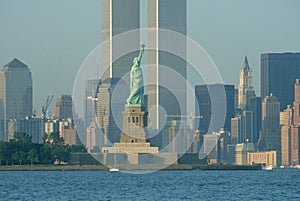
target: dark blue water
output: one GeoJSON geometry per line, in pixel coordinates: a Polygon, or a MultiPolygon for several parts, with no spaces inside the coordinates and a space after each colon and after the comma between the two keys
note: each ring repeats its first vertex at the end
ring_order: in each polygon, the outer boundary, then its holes
{"type": "Polygon", "coordinates": [[[203,171],[199,170],[189,171],[162,171],[149,174],[141,174],[137,175],[118,172],[98,171],[67,171],[63,172],[57,171],[14,171],[0,172],[0,200],[157,200],[258,200],[300,200],[300,170],[292,169],[283,169],[285,170],[265,171],[203,171]]]}

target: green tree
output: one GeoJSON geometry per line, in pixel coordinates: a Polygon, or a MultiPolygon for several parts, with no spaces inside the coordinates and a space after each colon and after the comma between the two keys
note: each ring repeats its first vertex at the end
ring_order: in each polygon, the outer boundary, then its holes
{"type": "Polygon", "coordinates": [[[31,166],[32,166],[34,162],[39,162],[38,158],[38,154],[36,149],[31,149],[28,153],[27,160],[29,160],[31,164],[31,166]]]}
{"type": "Polygon", "coordinates": [[[12,164],[14,160],[15,161],[19,161],[19,165],[22,165],[22,161],[26,160],[26,156],[27,154],[23,151],[16,151],[18,152],[14,152],[12,155],[12,164]]]}
{"type": "Polygon", "coordinates": [[[59,162],[69,162],[71,158],[71,151],[70,146],[66,145],[65,146],[63,145],[55,145],[53,148],[52,152],[54,160],[55,161],[57,160],[59,162]]]}
{"type": "Polygon", "coordinates": [[[3,142],[2,156],[3,158],[6,162],[6,166],[8,166],[9,162],[11,159],[11,158],[13,151],[13,146],[9,143],[11,142],[3,142]]]}
{"type": "Polygon", "coordinates": [[[37,149],[38,150],[38,154],[39,162],[43,164],[53,163],[54,161],[52,154],[52,150],[50,146],[51,145],[45,144],[41,144],[43,145],[39,145],[37,149]]]}
{"type": "Polygon", "coordinates": [[[2,165],[2,161],[4,158],[4,142],[2,141],[0,141],[0,167],[2,165]]]}
{"type": "Polygon", "coordinates": [[[71,145],[70,148],[72,153],[86,153],[87,152],[85,147],[82,145],[71,145]]]}

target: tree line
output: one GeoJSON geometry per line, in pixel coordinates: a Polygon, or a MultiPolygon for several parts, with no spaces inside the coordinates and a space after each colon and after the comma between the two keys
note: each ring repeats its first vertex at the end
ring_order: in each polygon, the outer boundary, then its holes
{"type": "Polygon", "coordinates": [[[87,151],[83,145],[69,145],[64,143],[64,139],[60,136],[58,132],[53,132],[53,133],[44,135],[42,144],[32,142],[32,137],[24,133],[15,133],[13,140],[7,141],[0,141],[0,165],[14,165],[16,164],[21,165],[25,164],[29,165],[38,164],[54,164],[54,162],[64,162],[68,163],[70,161],[72,153],[84,153],[87,151]]]}

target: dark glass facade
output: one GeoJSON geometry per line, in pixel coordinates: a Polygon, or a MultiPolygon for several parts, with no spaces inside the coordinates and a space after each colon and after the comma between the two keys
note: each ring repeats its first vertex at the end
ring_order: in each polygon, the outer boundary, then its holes
{"type": "MultiPolygon", "coordinates": [[[[219,97],[218,96],[220,95],[213,93],[219,91],[220,88],[224,87],[225,92],[226,96],[226,108],[222,108],[227,110],[226,111],[226,115],[225,119],[224,126],[223,125],[224,130],[230,131],[231,129],[231,120],[234,116],[234,85],[212,84],[214,85],[209,85],[210,90],[211,94],[210,94],[208,89],[208,85],[199,85],[195,86],[196,105],[197,103],[198,105],[199,111],[195,111],[197,115],[203,116],[204,117],[200,120],[198,129],[199,129],[201,134],[205,134],[209,132],[218,132],[220,128],[209,128],[211,122],[212,112],[221,100],[223,98],[219,97]],[[212,105],[211,100],[211,96],[217,96],[216,100],[216,105],[214,106],[212,105]]],[[[215,112],[218,113],[218,111],[215,112]]]]}
{"type": "Polygon", "coordinates": [[[280,110],[283,111],[287,106],[292,104],[294,96],[294,85],[296,78],[300,78],[300,53],[266,53],[261,55],[261,95],[262,99],[269,95],[271,93],[279,99],[280,105],[280,110]]]}
{"type": "MultiPolygon", "coordinates": [[[[182,58],[169,52],[161,51],[164,49],[169,47],[176,48],[180,48],[180,52],[184,54],[183,57],[187,55],[187,46],[186,41],[177,41],[159,31],[161,29],[173,31],[185,35],[187,34],[187,0],[162,0],[158,1],[154,0],[148,0],[148,28],[156,30],[148,33],[148,45],[156,48],[148,51],[148,75],[148,81],[151,85],[148,89],[148,112],[153,106],[159,106],[163,107],[167,115],[187,115],[186,106],[186,92],[187,64],[184,57],[182,58]],[[175,74],[181,76],[181,79],[175,78],[175,74]],[[182,106],[178,106],[180,102],[182,106]],[[166,68],[170,68],[167,71],[166,68]]],[[[155,118],[151,125],[158,130],[160,120],[158,107],[154,113],[155,118]]]]}

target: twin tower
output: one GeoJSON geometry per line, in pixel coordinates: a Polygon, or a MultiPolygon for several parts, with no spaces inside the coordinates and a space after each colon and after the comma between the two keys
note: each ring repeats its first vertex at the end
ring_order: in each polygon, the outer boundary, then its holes
{"type": "MultiPolygon", "coordinates": [[[[108,41],[102,51],[102,64],[106,69],[103,75],[102,80],[114,78],[123,78],[131,70],[133,58],[140,54],[137,49],[140,45],[142,31],[139,31],[141,27],[146,27],[152,30],[147,37],[146,44],[152,48],[146,50],[148,58],[144,60],[149,63],[142,63],[147,66],[147,79],[148,83],[144,83],[147,88],[145,92],[148,96],[146,105],[140,104],[127,104],[123,113],[123,129],[121,135],[120,142],[113,143],[113,147],[105,147],[101,150],[105,153],[122,153],[122,152],[134,154],[143,153],[158,153],[158,147],[152,147],[146,141],[146,137],[144,129],[147,125],[148,111],[153,111],[153,118],[151,124],[155,130],[159,130],[160,119],[159,115],[160,111],[158,106],[163,107],[167,115],[178,114],[186,115],[186,111],[180,106],[179,102],[173,92],[176,90],[179,97],[186,97],[186,83],[177,81],[177,85],[167,86],[162,86],[162,82],[168,83],[169,76],[168,72],[173,71],[180,75],[185,82],[187,77],[187,64],[185,59],[171,53],[160,50],[161,44],[166,45],[165,41],[169,39],[169,44],[176,43],[160,33],[160,29],[173,31],[185,36],[187,33],[187,0],[150,0],[146,1],[134,0],[102,0],[102,41],[108,41]],[[117,40],[125,34],[128,36],[125,40],[117,40]],[[147,25],[141,25],[145,20],[140,19],[148,19],[147,25]],[[162,66],[166,66],[169,70],[163,70],[162,66]]],[[[184,44],[174,46],[182,51],[184,55],[187,55],[187,46],[185,42],[184,44]]],[[[138,163],[136,157],[132,157],[131,163],[138,163]]],[[[180,104],[186,106],[186,100],[182,99],[180,104]]]]}
{"type": "Polygon", "coordinates": [[[178,40],[169,38],[167,34],[163,34],[158,30],[169,30],[184,36],[187,36],[187,0],[150,0],[146,1],[134,0],[102,0],[102,41],[106,42],[102,50],[102,66],[106,69],[101,80],[108,78],[122,78],[129,72],[132,65],[133,58],[138,55],[141,39],[145,42],[150,49],[145,49],[145,54],[147,50],[147,59],[145,58],[143,65],[147,65],[147,72],[144,76],[148,83],[144,84],[148,86],[145,92],[148,96],[147,102],[145,106],[147,111],[153,111],[153,120],[151,124],[154,129],[159,129],[159,106],[163,107],[168,115],[178,114],[179,115],[186,115],[186,111],[179,104],[186,106],[186,100],[178,101],[176,95],[182,97],[186,97],[186,85],[185,80],[187,77],[187,64],[186,59],[165,51],[161,51],[161,47],[169,47],[178,50],[182,53],[183,57],[187,55],[187,45],[185,40],[182,44],[178,44],[178,40]],[[180,75],[184,81],[180,82],[177,80],[175,84],[171,84],[164,86],[163,82],[168,83],[171,76],[168,73],[172,71],[176,74],[180,75]],[[148,31],[146,38],[142,38],[145,32],[141,30],[141,27],[146,27],[152,32],[148,31]],[[168,70],[164,70],[163,66],[168,67],[168,70]]]}

